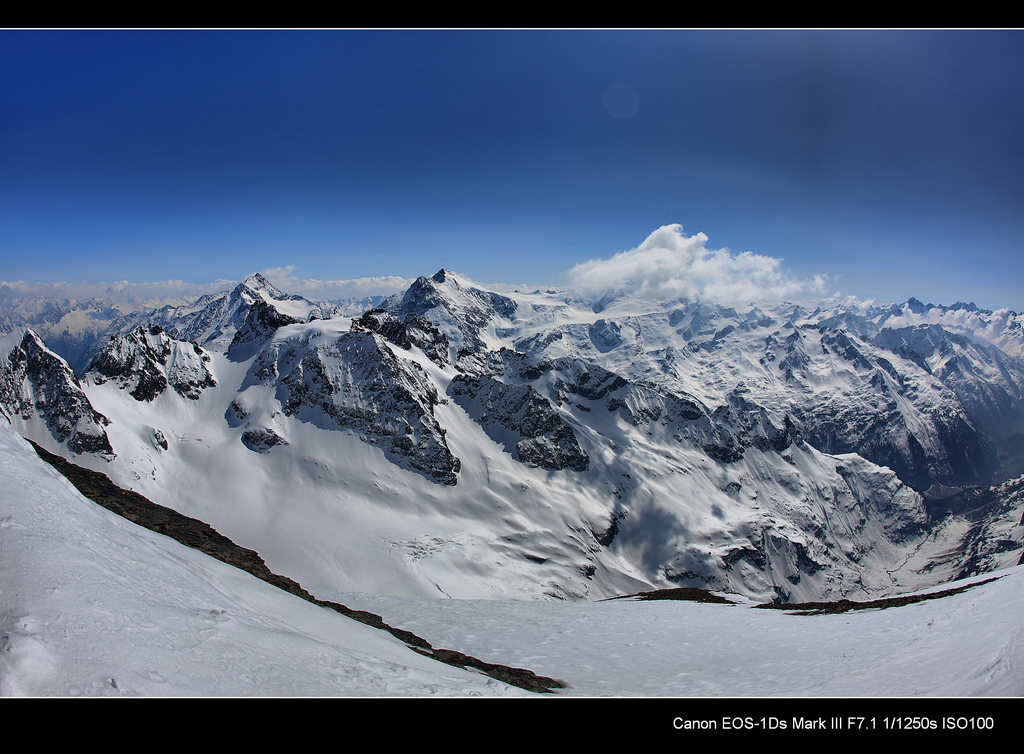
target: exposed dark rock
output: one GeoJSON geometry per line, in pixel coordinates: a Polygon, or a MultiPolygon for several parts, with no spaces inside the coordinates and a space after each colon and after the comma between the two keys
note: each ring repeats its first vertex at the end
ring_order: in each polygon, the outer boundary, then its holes
{"type": "Polygon", "coordinates": [[[899,607],[920,602],[943,598],[958,594],[973,588],[997,580],[1001,577],[994,577],[963,586],[924,594],[892,597],[867,601],[854,601],[846,599],[828,602],[811,602],[793,603],[782,601],[757,605],[756,608],[771,609],[779,609],[799,615],[812,615],[833,614],[859,610],[899,607]]]}
{"type": "Polygon", "coordinates": [[[113,451],[104,427],[110,423],[107,418],[95,410],[82,389],[81,384],[66,361],[48,349],[33,331],[27,330],[19,344],[0,360],[0,404],[9,420],[17,418],[27,421],[36,416],[42,419],[54,439],[76,453],[96,453],[113,456],[113,451]]]}
{"type": "Polygon", "coordinates": [[[695,602],[721,604],[735,604],[734,602],[704,589],[692,587],[681,587],[656,590],[608,598],[612,600],[631,599],[650,600],[690,601],[695,602]]]}
{"type": "MultiPolygon", "coordinates": [[[[437,482],[454,485],[461,463],[450,451],[445,440],[445,431],[434,417],[433,410],[439,399],[433,384],[419,365],[396,357],[378,335],[361,330],[341,334],[331,342],[305,342],[282,340],[271,343],[255,358],[242,387],[258,383],[274,385],[284,414],[326,429],[352,430],[363,440],[379,447],[392,462],[420,473],[437,482]]],[[[236,409],[228,420],[242,421],[236,409]]]]}
{"type": "Polygon", "coordinates": [[[403,322],[407,322],[409,315],[428,321],[442,333],[456,350],[456,363],[462,371],[478,372],[487,349],[480,333],[495,317],[509,318],[515,315],[517,305],[513,300],[493,292],[461,286],[453,275],[443,269],[430,278],[420,277],[402,294],[388,299],[382,306],[403,322]]]}
{"type": "Polygon", "coordinates": [[[432,361],[442,367],[449,366],[449,339],[432,323],[412,313],[406,314],[404,320],[384,309],[377,308],[368,311],[352,323],[352,329],[375,332],[394,344],[406,350],[416,346],[432,361]]]}
{"type": "Polygon", "coordinates": [[[550,402],[529,385],[508,385],[491,377],[473,377],[459,375],[450,382],[448,392],[462,406],[477,416],[480,423],[490,436],[505,445],[506,450],[519,460],[529,465],[554,470],[570,469],[576,471],[586,471],[590,459],[580,446],[572,429],[550,402]]]}
{"type": "Polygon", "coordinates": [[[261,453],[265,453],[275,446],[290,444],[285,439],[269,428],[259,428],[257,429],[247,430],[241,434],[241,442],[249,449],[255,452],[261,453]]]}
{"type": "Polygon", "coordinates": [[[614,541],[620,530],[620,522],[627,516],[624,510],[617,510],[611,515],[608,527],[602,533],[595,535],[599,544],[604,547],[610,547],[614,541]]]}
{"type": "Polygon", "coordinates": [[[156,429],[153,432],[153,442],[156,447],[166,450],[170,447],[164,434],[160,430],[156,429]]]}
{"type": "Polygon", "coordinates": [[[575,359],[562,358],[550,363],[550,367],[566,377],[555,382],[555,388],[561,395],[570,394],[577,395],[590,400],[599,400],[628,385],[627,381],[621,376],[594,364],[575,359]]]}
{"type": "Polygon", "coordinates": [[[702,446],[702,450],[711,458],[721,463],[733,463],[743,459],[743,451],[742,447],[737,445],[731,446],[709,445],[702,446]]]}
{"type": "Polygon", "coordinates": [[[225,412],[225,420],[230,427],[238,427],[245,423],[248,418],[248,414],[238,400],[233,400],[229,405],[225,412]]]}
{"type": "Polygon", "coordinates": [[[748,563],[758,570],[764,570],[767,564],[767,561],[764,554],[760,549],[750,546],[740,546],[731,550],[721,557],[725,568],[731,568],[737,563],[742,561],[748,563]]]}
{"type": "Polygon", "coordinates": [[[826,330],[821,335],[821,343],[823,347],[830,349],[851,364],[856,370],[870,370],[871,366],[867,359],[847,333],[841,330],[826,330]]]}
{"type": "Polygon", "coordinates": [[[259,298],[250,305],[242,324],[237,330],[229,346],[227,353],[228,357],[236,361],[243,361],[251,357],[259,348],[277,329],[292,324],[296,324],[300,321],[283,313],[259,298]]]}
{"type": "Polygon", "coordinates": [[[994,440],[1001,440],[1014,433],[1024,431],[1024,362],[1002,352],[997,348],[977,342],[963,335],[951,332],[938,325],[918,325],[913,327],[882,329],[873,340],[875,344],[908,359],[935,376],[955,393],[971,422],[994,440]]]}
{"type": "Polygon", "coordinates": [[[217,384],[209,368],[210,356],[197,344],[172,338],[159,325],[138,326],[125,335],[112,337],[93,359],[88,368],[89,377],[98,385],[112,379],[138,401],[151,402],[170,385],[182,397],[196,401],[205,389],[217,384]]]}

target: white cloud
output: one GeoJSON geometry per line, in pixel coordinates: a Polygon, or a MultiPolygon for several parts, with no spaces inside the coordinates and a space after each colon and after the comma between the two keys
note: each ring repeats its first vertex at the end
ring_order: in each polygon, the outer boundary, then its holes
{"type": "Polygon", "coordinates": [[[300,277],[295,274],[297,268],[292,265],[263,269],[262,274],[283,292],[301,295],[312,300],[336,300],[354,298],[358,299],[379,295],[390,295],[407,288],[415,279],[396,276],[365,277],[349,279],[327,280],[300,277]]]}
{"type": "Polygon", "coordinates": [[[585,295],[627,294],[652,299],[683,298],[709,300],[726,304],[820,297],[825,293],[826,279],[822,274],[809,279],[795,278],[782,270],[782,259],[746,252],[735,254],[726,249],[708,249],[708,238],[703,232],[687,237],[678,223],[659,227],[636,248],[618,253],[607,259],[590,260],[576,265],[568,273],[570,285],[585,295]]]}
{"type": "Polygon", "coordinates": [[[64,281],[31,283],[23,281],[0,281],[0,299],[36,299],[56,301],[84,302],[90,299],[98,299],[108,304],[124,308],[154,307],[169,304],[181,304],[192,300],[204,294],[223,290],[233,285],[235,281],[219,280],[202,283],[187,282],[178,280],[147,282],[112,281],[100,282],[70,282],[64,281]]]}

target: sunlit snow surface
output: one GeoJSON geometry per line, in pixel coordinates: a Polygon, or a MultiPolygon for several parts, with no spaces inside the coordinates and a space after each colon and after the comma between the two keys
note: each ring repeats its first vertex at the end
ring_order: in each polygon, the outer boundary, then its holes
{"type": "Polygon", "coordinates": [[[352,607],[372,610],[434,642],[506,664],[529,666],[534,672],[563,679],[570,685],[563,694],[593,696],[777,696],[800,697],[843,696],[1020,696],[1024,692],[1024,567],[1018,567],[947,585],[943,589],[1001,575],[1001,579],[955,595],[899,607],[836,614],[804,616],[753,608],[749,604],[725,605],[688,602],[624,600],[574,603],[410,599],[367,594],[337,595],[352,607]]]}
{"type": "Polygon", "coordinates": [[[141,695],[381,696],[386,695],[516,695],[528,693],[491,679],[419,656],[387,634],[311,604],[177,542],[134,525],[80,496],[66,480],[39,460],[28,444],[5,428],[0,432],[0,695],[60,696],[141,695]]]}
{"type": "MultiPolygon", "coordinates": [[[[526,692],[418,656],[387,635],[310,604],[160,535],[144,530],[84,499],[11,432],[0,428],[0,694],[9,695],[516,695],[526,692]]],[[[521,666],[567,681],[569,695],[610,696],[786,696],[1024,695],[1024,567],[999,571],[1000,580],[954,596],[903,607],[826,616],[798,616],[739,605],[625,601],[595,602],[415,599],[363,594],[333,595],[352,607],[368,609],[434,643],[501,663],[521,666]]]]}

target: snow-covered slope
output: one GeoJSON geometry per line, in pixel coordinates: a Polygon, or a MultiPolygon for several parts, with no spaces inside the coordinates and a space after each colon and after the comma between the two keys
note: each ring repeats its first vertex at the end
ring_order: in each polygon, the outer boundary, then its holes
{"type": "MultiPolygon", "coordinates": [[[[509,664],[528,663],[537,672],[565,679],[568,686],[561,694],[588,696],[786,696],[791,697],[1024,696],[1024,625],[1024,566],[989,574],[1003,578],[950,596],[900,607],[806,616],[753,608],[743,604],[725,605],[690,602],[621,600],[595,603],[569,603],[405,599],[372,594],[341,594],[347,604],[374,611],[403,624],[430,640],[459,646],[509,664]]],[[[982,580],[978,577],[946,586],[947,589],[982,580]]]]}
{"type": "Polygon", "coordinates": [[[247,695],[273,696],[516,695],[528,693],[478,674],[456,669],[418,655],[392,637],[282,591],[250,575],[129,522],[81,497],[72,485],[38,458],[29,445],[7,428],[0,428],[0,596],[0,695],[62,696],[247,695]]]}
{"type": "MultiPolygon", "coordinates": [[[[88,501],[10,430],[0,428],[0,595],[0,695],[65,696],[251,695],[256,696],[521,695],[527,692],[480,675],[450,667],[418,655],[395,638],[303,600],[239,570],[140,527],[88,501]]],[[[908,606],[805,617],[741,604],[723,605],[667,601],[563,602],[413,599],[373,594],[328,594],[354,608],[371,610],[435,643],[564,679],[567,685],[559,694],[591,696],[962,696],[1023,694],[1024,630],[1021,625],[1024,567],[988,574],[1000,579],[957,594],[908,606]]]]}

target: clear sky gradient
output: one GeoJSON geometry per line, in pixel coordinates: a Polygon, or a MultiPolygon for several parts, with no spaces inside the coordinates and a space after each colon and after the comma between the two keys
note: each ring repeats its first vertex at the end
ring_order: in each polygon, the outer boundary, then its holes
{"type": "Polygon", "coordinates": [[[1024,219],[1024,34],[1017,32],[412,31],[252,32],[60,32],[0,31],[0,280],[235,279],[255,269],[294,264],[302,276],[325,278],[429,274],[443,265],[483,281],[559,283],[573,264],[635,247],[655,228],[672,222],[709,235],[708,246],[780,257],[793,275],[827,274],[832,288],[868,299],[974,300],[981,306],[1024,309],[1021,268],[1024,219]]]}

